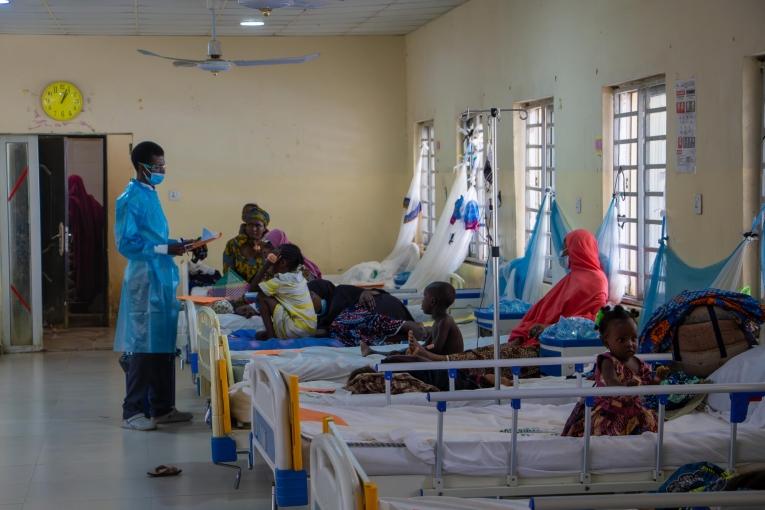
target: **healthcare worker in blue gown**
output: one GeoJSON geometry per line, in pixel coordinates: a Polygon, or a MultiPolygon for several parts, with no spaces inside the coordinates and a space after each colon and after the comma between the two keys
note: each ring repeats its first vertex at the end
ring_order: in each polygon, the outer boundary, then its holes
{"type": "Polygon", "coordinates": [[[136,145],[131,154],[132,163],[136,171],[136,178],[131,181],[116,202],[115,238],[118,250],[128,261],[123,280],[114,345],[115,351],[126,353],[126,394],[123,405],[122,428],[145,431],[157,429],[157,424],[191,421],[192,414],[175,410],[175,365],[177,321],[179,306],[176,296],[176,288],[179,282],[179,273],[172,257],[181,255],[187,251],[184,243],[169,239],[169,228],[156,189],[165,177],[164,151],[158,144],[147,141],[136,145]]]}

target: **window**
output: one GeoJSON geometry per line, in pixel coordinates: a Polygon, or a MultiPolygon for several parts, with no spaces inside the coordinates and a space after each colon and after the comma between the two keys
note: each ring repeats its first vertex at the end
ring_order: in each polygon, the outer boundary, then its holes
{"type": "Polygon", "coordinates": [[[661,234],[661,225],[665,207],[666,145],[666,90],[662,77],[661,81],[655,80],[618,88],[614,91],[613,147],[614,181],[616,190],[622,193],[622,199],[618,203],[620,222],[620,272],[627,277],[626,295],[636,300],[642,300],[650,275],[650,271],[657,252],[661,234]]]}
{"type": "MultiPolygon", "coordinates": [[[[765,204],[765,71],[765,62],[761,62],[761,78],[763,87],[762,92],[762,121],[760,137],[761,145],[761,204],[765,204]]],[[[761,289],[762,295],[765,295],[765,289],[761,289]]]]}
{"type": "MultiPolygon", "coordinates": [[[[525,238],[527,243],[531,235],[544,194],[546,189],[554,190],[555,185],[554,176],[555,163],[554,152],[554,112],[553,99],[538,103],[527,105],[525,165],[526,178],[525,183],[525,238]]],[[[548,228],[545,234],[547,238],[545,281],[550,282],[552,278],[552,240],[548,224],[548,228]]]]}
{"type": "Polygon", "coordinates": [[[479,227],[474,233],[469,248],[467,261],[480,264],[485,264],[489,257],[489,239],[486,218],[489,213],[487,205],[489,201],[483,171],[485,162],[484,147],[485,143],[484,117],[479,115],[467,119],[462,122],[461,141],[461,157],[463,161],[467,157],[474,172],[468,171],[468,185],[476,185],[477,199],[480,211],[480,222],[479,227]]]}
{"type": "Polygon", "coordinates": [[[437,219],[436,214],[435,197],[436,193],[435,176],[436,172],[435,167],[434,125],[432,121],[419,123],[419,132],[418,157],[423,159],[420,160],[421,166],[420,196],[422,208],[419,227],[421,236],[422,245],[426,247],[429,243],[435,231],[437,219]]]}

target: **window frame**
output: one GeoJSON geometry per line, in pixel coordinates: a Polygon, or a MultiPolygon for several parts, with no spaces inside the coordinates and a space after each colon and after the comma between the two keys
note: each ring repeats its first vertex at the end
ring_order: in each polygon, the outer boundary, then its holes
{"type": "Polygon", "coordinates": [[[613,154],[612,174],[614,181],[614,189],[622,195],[618,203],[620,227],[619,252],[620,273],[628,277],[628,285],[625,295],[625,301],[636,304],[641,304],[650,283],[650,275],[652,263],[648,261],[649,257],[655,259],[655,255],[658,251],[658,246],[647,246],[648,230],[652,227],[660,231],[663,219],[647,218],[647,204],[651,198],[661,198],[661,218],[666,212],[666,180],[668,160],[667,133],[667,90],[665,78],[661,76],[626,84],[613,88],[613,109],[611,123],[613,138],[612,148],[613,154]],[[650,142],[664,142],[663,164],[648,163],[649,158],[650,142]],[[646,190],[651,173],[664,171],[663,191],[646,190]],[[651,134],[650,129],[650,116],[664,112],[663,134],[651,134]],[[619,104],[621,94],[636,94],[636,108],[622,113],[619,104]],[[630,126],[630,136],[634,128],[634,136],[624,137],[619,133],[620,119],[635,117],[635,126],[630,126]],[[635,144],[633,161],[630,153],[630,164],[621,164],[619,147],[623,145],[629,146],[635,144]],[[624,228],[631,224],[635,225],[635,244],[629,244],[623,241],[624,228]],[[623,269],[624,258],[632,259],[631,255],[624,257],[624,251],[634,252],[635,261],[634,268],[623,269]],[[650,99],[664,93],[664,106],[650,107],[650,99]],[[624,214],[625,202],[634,200],[634,215],[629,217],[624,214]],[[625,171],[634,172],[635,182],[627,184],[625,171]],[[624,191],[625,186],[634,187],[634,191],[624,191]],[[635,287],[631,289],[633,277],[635,281],[635,287]]]}
{"type": "MultiPolygon", "coordinates": [[[[761,96],[761,108],[760,141],[761,145],[760,156],[761,160],[760,161],[760,204],[765,206],[765,56],[760,61],[761,96]]],[[[761,289],[761,295],[765,295],[765,289],[761,289]]]]}
{"type": "Polygon", "coordinates": [[[458,154],[460,162],[464,162],[467,138],[463,131],[468,129],[470,122],[476,123],[480,136],[477,141],[478,167],[475,173],[475,182],[472,183],[470,167],[467,173],[468,186],[475,185],[479,212],[479,224],[472,237],[465,263],[484,266],[488,262],[490,253],[489,236],[487,228],[487,208],[489,199],[482,169],[485,161],[486,139],[487,135],[486,118],[484,114],[476,114],[466,119],[460,119],[459,124],[460,129],[459,134],[458,154]]]}
{"type": "Polygon", "coordinates": [[[435,156],[435,133],[433,120],[418,122],[418,138],[417,151],[418,165],[420,169],[420,201],[422,205],[418,228],[420,242],[423,249],[427,248],[435,232],[438,219],[436,215],[436,179],[435,156]],[[423,154],[422,149],[423,145],[427,146],[427,153],[423,154]]]}
{"type": "MultiPolygon", "coordinates": [[[[530,207],[530,194],[534,193],[539,194],[539,202],[540,206],[547,189],[555,191],[555,121],[554,98],[548,98],[538,101],[525,103],[524,107],[527,111],[527,115],[525,127],[524,164],[524,246],[527,246],[534,227],[539,209],[530,207]],[[530,144],[530,133],[533,129],[541,129],[540,144],[530,144]],[[530,157],[530,150],[538,150],[540,154],[538,167],[529,165],[530,157]],[[533,124],[529,124],[530,112],[535,109],[539,109],[539,121],[533,124]],[[538,172],[541,180],[538,186],[531,186],[530,182],[533,172],[538,172]]],[[[549,221],[546,234],[547,240],[544,283],[552,283],[552,270],[553,252],[551,231],[549,221]]],[[[548,219],[550,214],[548,210],[548,219]]]]}

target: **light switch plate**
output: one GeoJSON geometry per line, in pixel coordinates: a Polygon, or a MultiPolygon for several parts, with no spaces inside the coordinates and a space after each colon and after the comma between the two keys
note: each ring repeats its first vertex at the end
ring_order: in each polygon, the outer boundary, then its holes
{"type": "Polygon", "coordinates": [[[178,191],[172,191],[172,190],[168,192],[168,197],[170,201],[180,201],[181,199],[181,193],[178,191]]]}
{"type": "Polygon", "coordinates": [[[703,199],[702,194],[698,193],[694,195],[694,206],[693,204],[695,214],[700,215],[703,213],[703,199]]]}
{"type": "Polygon", "coordinates": [[[576,206],[575,204],[576,212],[577,214],[581,214],[582,210],[582,201],[581,197],[578,197],[576,200],[576,206]]]}

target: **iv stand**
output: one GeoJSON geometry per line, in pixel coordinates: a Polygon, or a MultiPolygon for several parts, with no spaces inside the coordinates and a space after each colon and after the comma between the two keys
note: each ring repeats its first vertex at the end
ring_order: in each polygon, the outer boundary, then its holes
{"type": "MultiPolygon", "coordinates": [[[[499,189],[498,176],[498,124],[500,120],[501,112],[518,112],[521,120],[527,119],[527,110],[518,108],[492,108],[475,110],[468,109],[459,116],[463,121],[476,114],[489,113],[489,128],[493,145],[490,160],[492,175],[491,188],[492,192],[491,203],[491,246],[492,290],[494,307],[492,328],[494,351],[494,359],[499,360],[500,342],[499,326],[500,318],[499,295],[499,260],[500,256],[499,235],[498,193],[499,189]]],[[[498,366],[494,370],[495,388],[500,390],[501,380],[501,370],[498,366]]]]}

